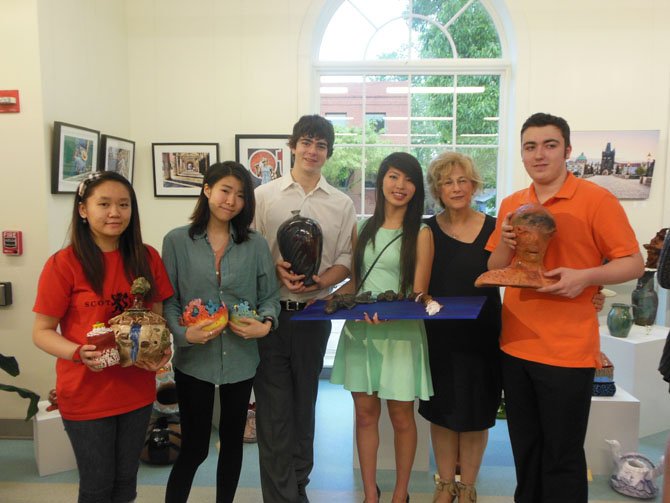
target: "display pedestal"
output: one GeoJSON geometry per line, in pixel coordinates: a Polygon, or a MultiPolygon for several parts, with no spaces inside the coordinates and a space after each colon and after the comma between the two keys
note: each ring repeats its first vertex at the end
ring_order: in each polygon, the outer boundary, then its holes
{"type": "Polygon", "coordinates": [[[640,401],[640,419],[639,436],[641,437],[667,430],[670,416],[670,397],[668,393],[668,386],[657,369],[669,328],[661,326],[644,327],[633,325],[628,338],[615,338],[610,335],[606,326],[600,326],[601,348],[614,365],[614,378],[617,388],[622,388],[628,391],[640,401]]]}
{"type": "MultiPolygon", "coordinates": [[[[381,416],[379,422],[379,447],[377,457],[377,468],[381,470],[396,470],[395,458],[393,428],[389,417],[386,399],[381,401],[381,416]]],[[[419,402],[417,398],[415,401],[415,418],[417,429],[417,447],[412,471],[422,471],[427,472],[429,469],[431,446],[430,439],[430,423],[422,418],[418,413],[418,406],[419,402]]],[[[353,453],[353,460],[354,468],[360,469],[355,433],[355,412],[354,410],[353,453]]]]}
{"type": "MultiPolygon", "coordinates": [[[[586,453],[587,466],[591,471],[593,475],[611,474],[614,466],[609,444],[604,440],[619,440],[623,452],[636,452],[638,448],[638,434],[640,411],[640,401],[623,389],[617,384],[617,391],[613,397],[592,397],[591,406],[584,448],[586,453]]],[[[615,367],[615,378],[617,370],[615,367]]]]}
{"type": "Polygon", "coordinates": [[[77,468],[76,462],[69,438],[65,431],[60,414],[58,410],[47,412],[46,408],[51,404],[47,401],[39,401],[38,406],[38,412],[33,418],[34,453],[39,474],[41,476],[72,470],[77,468]]]}

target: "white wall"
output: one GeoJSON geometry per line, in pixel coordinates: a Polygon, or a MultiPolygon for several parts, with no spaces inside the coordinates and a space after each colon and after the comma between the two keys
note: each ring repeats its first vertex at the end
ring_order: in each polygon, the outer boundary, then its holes
{"type": "MultiPolygon", "coordinates": [[[[30,329],[32,318],[30,311],[34,297],[34,286],[40,273],[47,242],[46,207],[47,178],[44,163],[45,156],[44,129],[41,90],[40,59],[38,43],[37,10],[36,0],[3,0],[3,13],[0,17],[0,47],[4,47],[0,75],[0,89],[18,89],[20,94],[21,113],[0,114],[0,172],[2,176],[0,184],[0,230],[23,230],[24,255],[17,257],[0,255],[0,281],[11,281],[13,289],[13,306],[0,308],[0,353],[17,356],[21,369],[20,378],[12,378],[0,370],[0,382],[37,387],[45,374],[40,366],[45,364],[46,358],[40,358],[31,346],[30,329]]],[[[27,403],[17,395],[2,392],[0,396],[0,417],[24,417],[27,403]]]]}
{"type": "MultiPolygon", "coordinates": [[[[77,124],[136,141],[135,187],[139,197],[145,241],[158,248],[166,231],[187,221],[195,200],[153,197],[151,142],[220,142],[220,159],[233,159],[235,133],[287,133],[299,115],[316,110],[318,92],[310,66],[312,34],[321,9],[334,0],[190,0],[126,0],[1,0],[0,42],[14,51],[3,52],[0,89],[21,89],[22,114],[0,115],[0,161],[3,175],[0,203],[2,229],[17,228],[26,233],[26,254],[20,258],[0,257],[0,281],[14,281],[15,305],[0,310],[0,351],[18,355],[25,374],[15,381],[45,394],[54,385],[53,359],[42,354],[30,343],[31,311],[37,278],[46,257],[64,243],[71,210],[72,196],[49,194],[50,127],[55,120],[77,124]]],[[[517,130],[529,114],[542,110],[566,117],[574,130],[660,129],[661,143],[650,199],[623,202],[640,241],[647,243],[660,227],[670,225],[670,209],[664,199],[670,183],[667,166],[670,96],[670,2],[663,0],[628,1],[570,0],[551,2],[532,0],[487,0],[487,4],[502,7],[500,18],[515,31],[510,39],[513,48],[512,101],[507,152],[504,194],[529,184],[518,154],[517,130]]],[[[22,417],[23,401],[0,394],[0,417],[22,417]]],[[[617,290],[630,291],[630,284],[617,290]]]]}
{"type": "MultiPolygon", "coordinates": [[[[130,82],[128,70],[126,22],[124,3],[112,0],[38,0],[39,32],[44,110],[43,121],[46,133],[45,142],[47,149],[46,165],[50,166],[52,124],[55,120],[89,128],[118,137],[129,138],[130,130],[129,88],[130,82]]],[[[56,251],[64,245],[72,211],[73,194],[50,194],[50,186],[47,182],[46,198],[48,207],[49,253],[56,251]]],[[[47,167],[46,174],[49,183],[50,177],[47,167]]]]}
{"type": "MultiPolygon", "coordinates": [[[[91,128],[114,136],[129,137],[129,88],[125,7],[123,3],[110,0],[90,2],[86,0],[1,0],[3,13],[0,17],[0,42],[4,48],[0,84],[1,89],[19,89],[21,96],[21,114],[0,114],[0,159],[3,177],[0,186],[0,206],[2,229],[15,229],[24,231],[24,254],[21,258],[0,256],[0,280],[13,282],[14,304],[0,310],[0,353],[17,356],[22,372],[18,379],[0,376],[2,381],[30,388],[45,397],[55,384],[55,359],[36,349],[31,341],[32,309],[38,277],[45,259],[64,244],[72,210],[73,194],[50,194],[51,133],[53,121],[61,121],[91,128]]],[[[25,416],[26,401],[13,394],[0,393],[0,418],[16,418],[25,416]]]]}
{"type": "Polygon", "coordinates": [[[162,238],[171,228],[187,223],[195,199],[153,198],[151,142],[216,142],[220,144],[220,160],[235,159],[234,134],[288,134],[299,113],[297,106],[297,40],[308,1],[235,1],[217,2],[197,0],[189,3],[188,8],[180,1],[156,2],[149,0],[128,1],[129,34],[128,47],[131,81],[131,131],[137,145],[136,187],[139,192],[145,240],[160,249],[162,238]]]}

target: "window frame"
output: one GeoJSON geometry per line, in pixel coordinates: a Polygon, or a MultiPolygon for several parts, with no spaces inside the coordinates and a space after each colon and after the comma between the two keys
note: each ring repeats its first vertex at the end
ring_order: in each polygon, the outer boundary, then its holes
{"type": "MultiPolygon", "coordinates": [[[[508,193],[512,185],[511,159],[509,146],[514,144],[515,138],[511,134],[514,124],[511,111],[513,80],[513,65],[511,57],[513,42],[509,37],[511,24],[504,5],[500,0],[478,0],[488,13],[499,37],[502,56],[498,58],[458,58],[407,60],[320,61],[319,56],[322,39],[331,19],[345,0],[323,0],[317,5],[313,5],[314,22],[312,36],[313,43],[309,47],[308,52],[302,54],[310,63],[307,70],[310,75],[309,109],[319,111],[321,102],[320,87],[321,77],[328,76],[402,75],[453,75],[458,76],[481,75],[497,75],[499,79],[498,127],[496,189],[496,206],[498,208],[503,194],[508,193]]],[[[408,139],[407,145],[397,145],[408,150],[418,145],[412,145],[408,139]]],[[[363,164],[361,175],[365,181],[365,168],[363,164]]]]}

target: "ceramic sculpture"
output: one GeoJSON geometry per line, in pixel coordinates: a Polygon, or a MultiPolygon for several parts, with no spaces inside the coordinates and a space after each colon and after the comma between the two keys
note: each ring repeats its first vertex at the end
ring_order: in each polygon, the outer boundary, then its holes
{"type": "Polygon", "coordinates": [[[658,466],[655,466],[648,458],[641,454],[637,453],[629,453],[621,454],[621,448],[620,443],[616,440],[605,440],[610,446],[615,467],[610,478],[610,485],[616,491],[627,496],[639,499],[654,499],[658,493],[658,489],[654,483],[655,479],[663,473],[664,459],[662,456],[658,466]]]}
{"type": "Polygon", "coordinates": [[[305,276],[303,282],[306,287],[315,283],[311,277],[319,272],[323,243],[323,237],[320,225],[314,220],[300,215],[298,211],[293,211],[293,216],[281,224],[277,231],[277,240],[280,252],[284,260],[291,264],[290,270],[295,274],[305,276]]]}
{"type": "Polygon", "coordinates": [[[199,299],[192,299],[186,306],[179,321],[182,326],[190,326],[198,324],[205,321],[211,322],[204,326],[201,330],[208,331],[214,330],[227,325],[228,321],[228,310],[224,302],[209,300],[205,302],[199,299]]]}
{"type": "Polygon", "coordinates": [[[501,269],[490,270],[480,275],[475,282],[476,287],[508,286],[524,288],[539,288],[556,283],[557,279],[544,277],[544,257],[551,238],[556,231],[556,224],[551,214],[542,205],[531,203],[518,208],[511,217],[510,221],[516,235],[516,247],[515,254],[509,266],[501,269]]]}
{"type": "Polygon", "coordinates": [[[163,359],[165,350],[171,345],[170,334],[166,326],[166,320],[162,317],[144,307],[143,302],[144,297],[150,289],[150,285],[145,278],[141,277],[135,280],[131,287],[131,293],[134,297],[134,305],[119,315],[110,319],[108,324],[114,331],[119,352],[121,366],[126,367],[139,363],[153,365],[157,364],[163,359]]]}

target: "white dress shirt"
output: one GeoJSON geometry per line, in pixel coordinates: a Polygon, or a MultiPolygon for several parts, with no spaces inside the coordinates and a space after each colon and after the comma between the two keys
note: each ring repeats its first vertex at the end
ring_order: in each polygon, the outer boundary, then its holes
{"type": "MultiPolygon", "coordinates": [[[[323,248],[318,275],[335,265],[342,265],[351,270],[352,252],[351,236],[356,224],[356,217],[353,202],[347,195],[330,185],[322,175],[315,189],[306,194],[301,185],[294,181],[290,173],[271,182],[257,187],[255,191],[256,205],[254,227],[267,239],[275,263],[281,258],[277,241],[277,230],[282,223],[293,216],[292,211],[300,209],[300,215],[317,221],[322,229],[323,237],[323,248]]],[[[294,300],[302,302],[312,298],[322,298],[329,294],[329,288],[307,293],[292,293],[282,284],[280,295],[281,300],[294,300]]]]}

